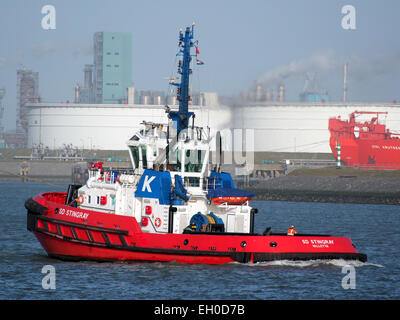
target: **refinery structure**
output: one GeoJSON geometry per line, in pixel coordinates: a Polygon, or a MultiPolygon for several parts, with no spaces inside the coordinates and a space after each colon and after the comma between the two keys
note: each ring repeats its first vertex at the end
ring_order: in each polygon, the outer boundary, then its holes
{"type": "Polygon", "coordinates": [[[26,68],[17,71],[17,119],[16,124],[17,132],[27,132],[27,111],[26,105],[29,103],[39,102],[39,73],[26,68]]]}
{"type": "Polygon", "coordinates": [[[39,73],[25,67],[24,67],[16,71],[17,79],[16,89],[17,94],[16,99],[16,110],[15,108],[16,116],[15,131],[7,132],[4,129],[4,112],[6,107],[2,101],[6,93],[5,88],[0,88],[0,147],[3,148],[7,147],[10,148],[23,148],[27,146],[28,124],[28,114],[29,110],[26,105],[39,102],[41,99],[39,95],[39,73]]]}

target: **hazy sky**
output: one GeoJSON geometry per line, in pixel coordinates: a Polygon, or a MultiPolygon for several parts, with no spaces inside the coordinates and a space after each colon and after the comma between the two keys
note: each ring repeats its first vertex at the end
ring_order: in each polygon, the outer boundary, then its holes
{"type": "Polygon", "coordinates": [[[127,31],[132,33],[133,53],[133,85],[139,90],[149,89],[166,91],[168,87],[166,79],[175,69],[178,29],[196,23],[195,35],[199,41],[200,57],[205,63],[193,78],[193,86],[196,90],[217,92],[222,95],[238,94],[253,84],[256,79],[275,89],[279,81],[285,84],[287,100],[297,100],[304,83],[304,73],[315,72],[319,88],[328,90],[331,100],[340,100],[342,95],[343,63],[349,61],[349,84],[348,99],[354,101],[400,101],[400,46],[398,33],[400,29],[400,1],[356,0],[341,1],[301,0],[241,0],[162,1],[150,0],[90,0],[70,1],[46,0],[0,0],[0,87],[5,87],[7,92],[3,103],[6,109],[3,123],[8,130],[15,128],[16,88],[16,69],[23,66],[39,72],[39,92],[44,101],[59,102],[69,100],[73,101],[75,84],[83,81],[83,64],[92,63],[93,34],[97,31],[127,31]],[[44,16],[41,11],[44,5],[53,5],[56,10],[56,30],[43,30],[41,23],[44,16]],[[345,30],[342,26],[342,8],[345,4],[354,6],[356,15],[356,30],[345,30]]]}

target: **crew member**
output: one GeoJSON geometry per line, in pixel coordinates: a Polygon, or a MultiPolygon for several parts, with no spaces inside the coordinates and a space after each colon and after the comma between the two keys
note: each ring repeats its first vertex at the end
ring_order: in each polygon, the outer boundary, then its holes
{"type": "Polygon", "coordinates": [[[72,200],[70,204],[71,206],[77,208],[79,204],[78,199],[79,198],[73,197],[72,196],[72,200]]]}
{"type": "Polygon", "coordinates": [[[292,224],[288,230],[287,235],[289,236],[293,236],[297,233],[296,230],[295,230],[293,225],[292,224]]]}

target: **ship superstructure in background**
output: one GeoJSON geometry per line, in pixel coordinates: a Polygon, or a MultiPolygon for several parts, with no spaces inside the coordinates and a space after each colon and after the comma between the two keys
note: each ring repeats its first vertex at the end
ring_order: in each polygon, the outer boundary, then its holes
{"type": "Polygon", "coordinates": [[[210,129],[194,126],[195,114],[189,110],[190,95],[189,88],[192,57],[198,55],[191,55],[191,47],[197,47],[197,41],[193,40],[194,25],[179,33],[178,71],[180,82],[172,81],[177,90],[178,110],[165,109],[169,119],[167,124],[144,121],[142,130],[133,135],[128,144],[132,166],[131,170],[104,168],[102,163],[94,163],[89,169],[89,179],[84,186],[70,185],[67,193],[52,192],[41,194],[27,200],[24,206],[28,209],[27,228],[36,236],[49,256],[65,259],[88,259],[104,261],[127,260],[152,261],[174,261],[186,263],[200,263],[219,264],[231,262],[255,262],[282,259],[304,260],[311,259],[332,259],[339,258],[366,261],[367,257],[357,251],[349,238],[318,235],[272,233],[268,227],[262,235],[254,233],[255,215],[258,210],[250,206],[253,193],[236,188],[229,173],[221,172],[221,163],[211,164],[210,159],[210,129]]]}
{"type": "Polygon", "coordinates": [[[355,111],[350,114],[349,120],[344,120],[339,117],[329,119],[330,142],[330,146],[334,156],[338,159],[338,152],[340,152],[340,160],[345,166],[375,169],[400,169],[400,134],[392,132],[386,128],[385,120],[388,112],[360,111],[355,111]]]}

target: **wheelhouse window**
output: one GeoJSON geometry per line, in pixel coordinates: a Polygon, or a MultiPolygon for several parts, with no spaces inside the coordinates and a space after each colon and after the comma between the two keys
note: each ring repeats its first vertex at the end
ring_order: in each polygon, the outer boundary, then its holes
{"type": "Polygon", "coordinates": [[[146,146],[141,146],[142,156],[142,163],[143,169],[147,169],[147,150],[146,146]]]}
{"type": "Polygon", "coordinates": [[[181,171],[181,150],[176,150],[174,151],[170,151],[168,157],[168,170],[170,171],[174,171],[178,172],[181,171]]]}
{"type": "Polygon", "coordinates": [[[200,178],[198,177],[185,177],[184,179],[184,183],[185,187],[199,187],[200,185],[200,178]]]}
{"type": "Polygon", "coordinates": [[[186,150],[185,153],[185,172],[201,172],[203,165],[206,150],[186,150]]]}
{"type": "Polygon", "coordinates": [[[129,146],[130,150],[134,164],[135,168],[138,168],[139,164],[139,150],[138,146],[129,146]]]}

